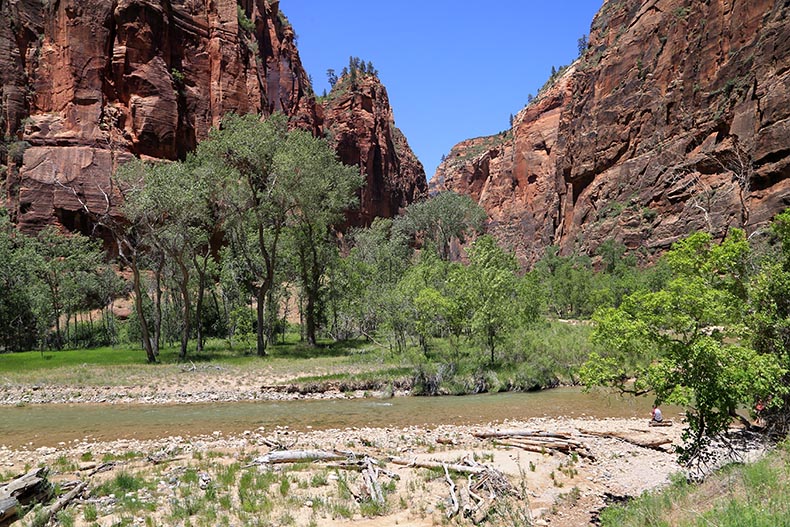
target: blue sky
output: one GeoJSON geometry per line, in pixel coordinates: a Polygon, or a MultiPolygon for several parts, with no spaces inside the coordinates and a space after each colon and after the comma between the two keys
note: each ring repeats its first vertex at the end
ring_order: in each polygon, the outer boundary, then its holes
{"type": "Polygon", "coordinates": [[[496,133],[508,128],[509,116],[524,107],[529,93],[535,94],[549,76],[552,66],[568,65],[577,55],[577,39],[588,32],[593,17],[603,0],[556,0],[547,2],[530,0],[496,0],[469,2],[442,0],[370,0],[281,0],[280,7],[292,23],[298,36],[298,46],[304,66],[312,77],[317,94],[329,88],[326,75],[328,67],[341,71],[351,54],[373,62],[388,91],[397,126],[401,128],[431,178],[442,157],[460,140],[496,133]]]}

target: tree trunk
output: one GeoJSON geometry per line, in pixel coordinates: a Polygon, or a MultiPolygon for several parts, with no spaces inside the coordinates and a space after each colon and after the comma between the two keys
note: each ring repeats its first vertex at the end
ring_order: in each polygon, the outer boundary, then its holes
{"type": "Polygon", "coordinates": [[[203,334],[203,327],[202,314],[205,291],[206,283],[206,271],[209,255],[204,256],[202,267],[198,264],[197,259],[193,260],[198,274],[198,289],[196,303],[196,321],[195,319],[197,344],[196,349],[197,353],[201,353],[203,350],[204,339],[203,334]]]}
{"type": "Polygon", "coordinates": [[[63,346],[60,319],[61,315],[59,310],[56,309],[55,314],[55,320],[56,336],[55,343],[56,349],[60,350],[63,346]]]}
{"type": "Polygon", "coordinates": [[[154,338],[153,347],[155,355],[158,356],[160,351],[162,318],[162,311],[161,307],[162,299],[161,277],[163,270],[164,262],[160,259],[155,274],[155,291],[154,314],[154,338]]]}
{"type": "Polygon", "coordinates": [[[488,340],[488,344],[490,349],[490,364],[494,366],[495,360],[495,335],[493,331],[489,330],[488,340]]]}
{"type": "Polygon", "coordinates": [[[183,304],[183,324],[179,357],[180,360],[185,360],[187,353],[188,343],[191,330],[191,302],[189,292],[189,273],[187,267],[180,258],[178,264],[181,275],[181,279],[179,282],[179,288],[181,293],[183,304]]]}
{"type": "Polygon", "coordinates": [[[299,296],[299,306],[300,328],[300,342],[304,342],[305,338],[305,324],[304,301],[304,295],[303,291],[300,291],[299,296]]]}
{"type": "Polygon", "coordinates": [[[348,455],[334,451],[318,450],[286,450],[282,451],[272,451],[254,460],[254,464],[269,464],[290,463],[319,461],[333,461],[347,459],[348,455]]]}
{"type": "Polygon", "coordinates": [[[257,293],[257,304],[256,308],[257,320],[256,334],[257,340],[257,354],[260,358],[266,356],[265,321],[265,312],[266,292],[264,288],[260,286],[257,293]]]}
{"type": "Polygon", "coordinates": [[[130,267],[133,273],[133,286],[135,298],[135,306],[139,321],[143,343],[146,353],[148,363],[156,363],[156,357],[143,307],[141,281],[140,274],[135,257],[130,262],[130,267]]]}
{"type": "Polygon", "coordinates": [[[314,295],[308,292],[305,318],[306,322],[306,339],[309,346],[315,347],[317,343],[316,334],[316,325],[315,302],[314,295]]]}

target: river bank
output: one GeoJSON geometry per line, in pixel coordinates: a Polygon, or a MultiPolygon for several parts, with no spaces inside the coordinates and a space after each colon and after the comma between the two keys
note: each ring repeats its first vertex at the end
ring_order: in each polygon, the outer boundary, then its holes
{"type": "MultiPolygon", "coordinates": [[[[677,409],[665,409],[677,425],[663,428],[648,427],[649,400],[605,397],[566,387],[537,393],[509,393],[460,397],[391,397],[408,393],[405,385],[392,380],[382,386],[352,384],[347,380],[313,380],[338,370],[324,361],[307,370],[312,379],[305,382],[302,371],[266,366],[166,365],[128,369],[86,367],[0,378],[0,469],[4,480],[40,464],[51,467],[53,481],[63,484],[75,480],[88,481],[88,492],[68,511],[75,526],[189,525],[412,526],[446,525],[451,499],[447,477],[440,471],[394,465],[387,461],[397,457],[442,463],[480,463],[504,475],[515,493],[498,497],[490,515],[502,514],[491,525],[513,525],[516,518],[530,518],[535,525],[586,526],[607,503],[666,485],[674,473],[683,472],[672,449],[679,443],[682,430],[677,409]],[[337,450],[377,460],[396,478],[385,479],[385,502],[372,508],[360,473],[317,463],[266,466],[254,461],[276,448],[337,450]],[[503,428],[560,434],[581,445],[590,456],[539,448],[530,450],[506,440],[480,439],[473,434],[503,428]]],[[[451,477],[458,490],[470,486],[466,475],[456,474],[451,477]]],[[[356,371],[374,373],[379,365],[360,365],[356,371]]],[[[455,524],[471,524],[461,513],[452,520],[455,524]]],[[[749,456],[759,454],[760,448],[750,445],[749,456]]]]}
{"type": "MultiPolygon", "coordinates": [[[[96,441],[80,438],[48,447],[0,447],[0,465],[7,476],[42,463],[52,468],[54,481],[87,480],[91,494],[72,509],[76,525],[116,525],[123,520],[128,525],[185,525],[177,504],[195,499],[190,525],[210,524],[215,514],[226,515],[232,524],[254,524],[237,496],[244,479],[264,477],[268,483],[259,489],[270,503],[258,515],[266,519],[261,525],[404,525],[423,526],[444,524],[449,503],[449,490],[443,474],[423,469],[386,464],[386,469],[399,477],[387,483],[386,506],[372,511],[354,498],[364,494],[359,473],[327,468],[326,464],[248,466],[277,444],[292,449],[342,450],[384,461],[395,456],[449,463],[471,458],[504,474],[515,488],[523,491],[519,498],[501,498],[502,505],[531,516],[537,525],[575,526],[588,524],[598,510],[615,497],[634,496],[667,483],[671,475],[682,470],[670,448],[680,440],[681,426],[650,428],[646,419],[584,419],[559,417],[511,421],[475,426],[440,425],[433,427],[377,428],[359,427],[298,432],[285,427],[271,429],[261,428],[227,435],[219,430],[207,435],[165,437],[149,440],[96,441]],[[531,451],[476,437],[475,433],[503,428],[567,434],[585,447],[591,456],[531,451]],[[139,481],[139,487],[121,494],[112,484],[120,473],[139,481]],[[90,475],[102,463],[108,463],[111,469],[90,475]],[[203,503],[207,491],[215,499],[203,503]],[[225,503],[228,508],[217,510],[217,503],[225,503]],[[227,477],[231,466],[235,477],[227,477]],[[213,490],[204,482],[214,482],[213,490]],[[655,446],[639,446],[636,442],[655,446]]],[[[455,477],[458,488],[465,486],[466,477],[455,477]]]]}

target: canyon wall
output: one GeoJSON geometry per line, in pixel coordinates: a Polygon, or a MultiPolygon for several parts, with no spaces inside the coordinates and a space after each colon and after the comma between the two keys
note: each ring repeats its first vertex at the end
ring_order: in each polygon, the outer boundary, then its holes
{"type": "Polygon", "coordinates": [[[462,142],[454,147],[431,181],[433,191],[448,189],[469,194],[489,212],[491,230],[527,263],[536,261],[549,245],[558,245],[565,254],[576,251],[591,253],[606,239],[613,238],[648,257],[666,249],[676,240],[695,230],[708,230],[721,237],[732,226],[755,231],[790,204],[790,2],[783,0],[752,0],[746,3],[729,0],[607,0],[592,23],[587,51],[568,68],[561,72],[529,105],[515,116],[513,128],[504,134],[462,142]]]}
{"type": "MultiPolygon", "coordinates": [[[[32,233],[51,223],[78,230],[87,230],[86,218],[80,214],[80,199],[97,209],[103,206],[109,173],[132,156],[155,159],[182,159],[228,112],[269,114],[280,110],[319,135],[328,135],[325,128],[342,128],[347,118],[351,137],[337,147],[341,158],[364,169],[369,183],[362,195],[362,209],[354,216],[360,223],[378,215],[390,215],[425,191],[425,175],[407,145],[399,152],[390,147],[398,140],[385,90],[376,80],[370,81],[371,103],[340,114],[316,101],[296,47],[294,30],[279,9],[279,2],[264,0],[46,0],[0,0],[0,131],[3,141],[0,153],[7,206],[19,228],[32,233]]],[[[351,101],[363,95],[351,91],[344,96],[351,101]]]]}

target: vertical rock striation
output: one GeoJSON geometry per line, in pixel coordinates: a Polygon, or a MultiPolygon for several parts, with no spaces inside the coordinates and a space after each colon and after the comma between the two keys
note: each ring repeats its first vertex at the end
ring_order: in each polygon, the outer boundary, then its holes
{"type": "Polygon", "coordinates": [[[434,186],[469,193],[489,211],[494,231],[528,263],[539,257],[548,245],[559,245],[564,252],[594,250],[604,239],[615,238],[648,255],[668,248],[673,241],[695,230],[706,229],[721,237],[731,226],[755,230],[790,203],[790,6],[782,0],[755,0],[751,2],[674,0],[607,0],[593,21],[588,51],[517,117],[512,130],[485,151],[478,153],[469,141],[456,146],[438,171],[434,186]]]}
{"type": "MultiPolygon", "coordinates": [[[[88,229],[73,191],[95,208],[103,208],[109,175],[119,163],[133,156],[168,159],[183,158],[227,112],[271,114],[276,111],[314,120],[307,125],[317,133],[324,132],[308,77],[301,64],[292,28],[273,0],[0,0],[0,123],[3,139],[0,160],[5,167],[6,200],[13,217],[22,230],[35,231],[47,224],[58,223],[70,229],[88,229]]],[[[421,165],[399,172],[397,162],[377,172],[369,172],[370,190],[386,196],[380,202],[404,204],[412,195],[385,195],[399,188],[395,181],[412,178],[415,188],[425,187],[421,165]]],[[[365,218],[392,213],[392,207],[375,208],[379,202],[362,200],[373,208],[360,211],[365,218]]],[[[384,93],[380,114],[392,116],[384,93]]],[[[383,135],[377,131],[357,129],[359,136],[383,135]]],[[[344,161],[349,153],[340,151],[344,161]]]]}

